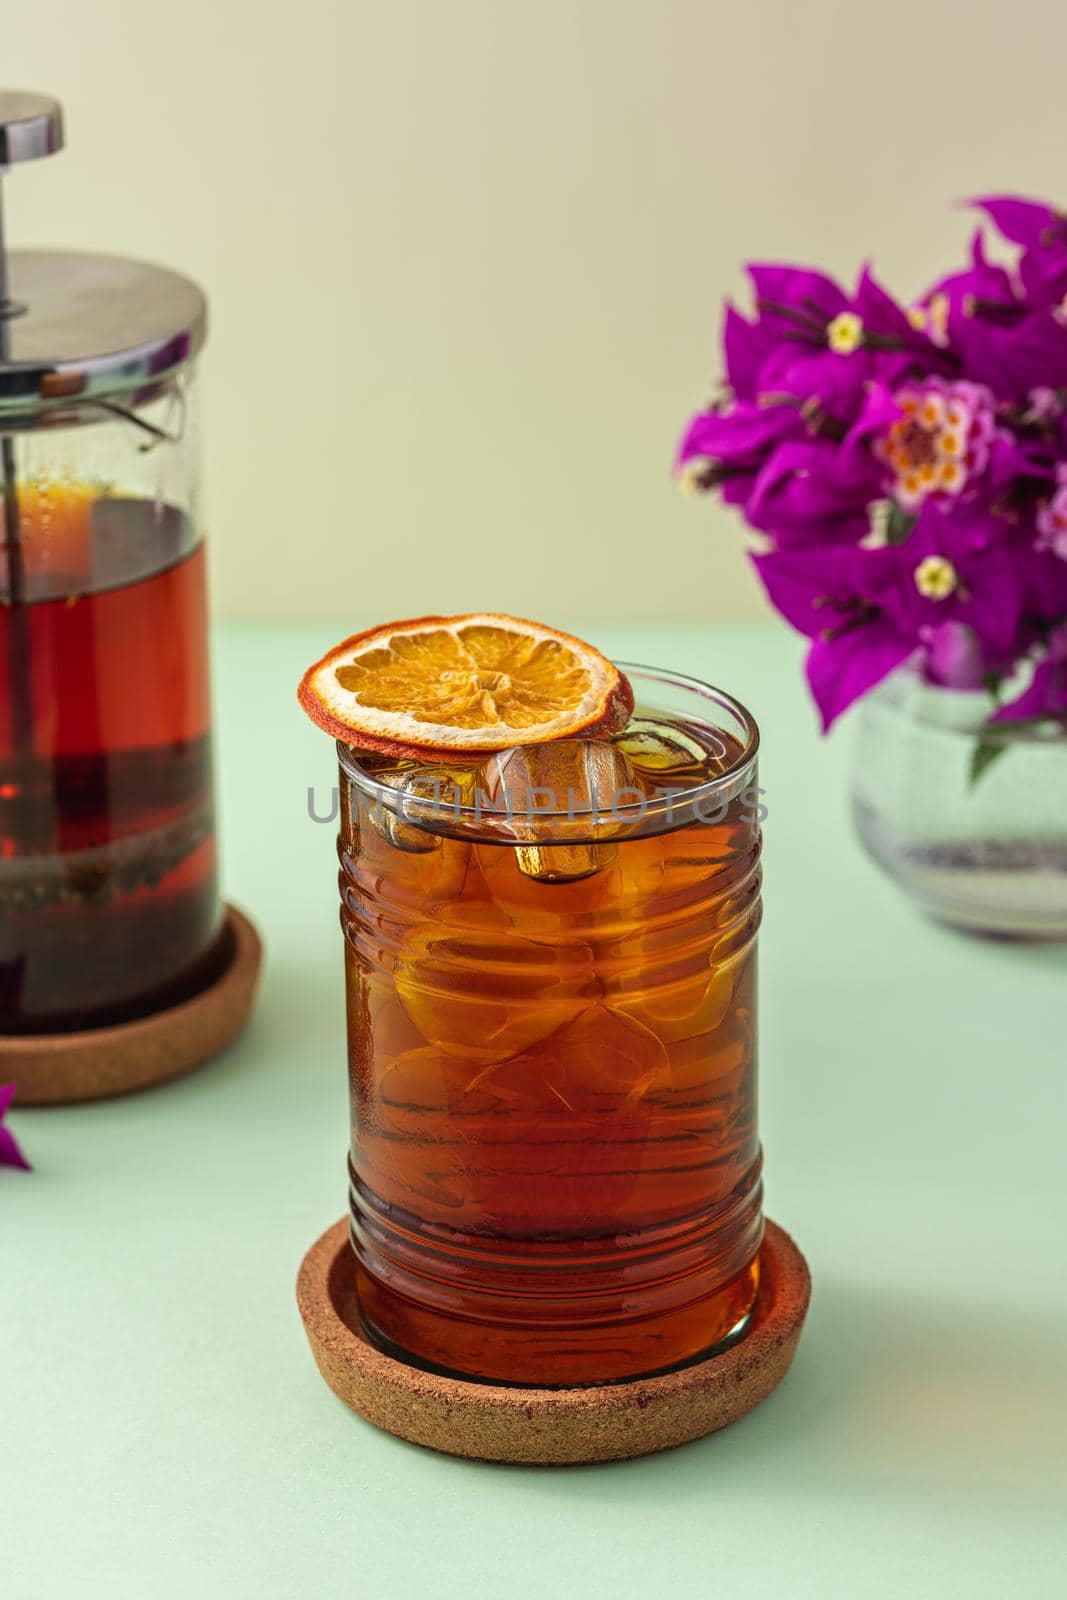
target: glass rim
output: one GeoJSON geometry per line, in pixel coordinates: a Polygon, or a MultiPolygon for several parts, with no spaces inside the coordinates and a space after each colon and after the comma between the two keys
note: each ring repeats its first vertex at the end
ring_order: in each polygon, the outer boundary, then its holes
{"type": "MultiPolygon", "coordinates": [[[[664,820],[669,829],[683,824],[676,814],[683,809],[687,820],[699,817],[710,801],[721,803],[739,794],[755,763],[760,743],[759,725],[743,703],[725,691],[683,672],[620,660],[615,663],[630,678],[665,685],[692,694],[728,713],[737,725],[732,732],[742,740],[740,752],[725,770],[695,785],[657,795],[619,805],[614,798],[608,809],[595,805],[534,810],[537,824],[551,830],[554,823],[571,830],[584,821],[591,823],[594,836],[599,822],[617,830],[631,823],[647,828],[649,823],[664,820]]],[[[490,807],[405,797],[403,816],[415,825],[446,822],[463,829],[461,837],[470,838],[473,832],[495,842],[505,842],[492,823],[505,817],[505,810],[490,807]]],[[[398,811],[399,791],[358,766],[361,751],[338,740],[336,746],[340,767],[362,793],[396,815],[398,811]]]]}
{"type": "Polygon", "coordinates": [[[860,706],[861,715],[870,712],[896,720],[920,731],[923,737],[971,743],[978,737],[1001,738],[1021,745],[1061,747],[1067,734],[1062,723],[1052,716],[1028,718],[1018,722],[998,723],[990,718],[998,703],[985,689],[956,689],[927,680],[915,659],[909,659],[877,685],[860,706]],[[963,713],[970,707],[974,714],[963,720],[941,719],[928,713],[932,704],[963,713]],[[914,693],[914,699],[908,699],[905,692],[909,687],[914,693]]]}

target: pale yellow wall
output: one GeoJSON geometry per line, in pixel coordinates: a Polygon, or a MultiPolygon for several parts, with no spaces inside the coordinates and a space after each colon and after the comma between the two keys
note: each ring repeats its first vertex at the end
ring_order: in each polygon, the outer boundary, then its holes
{"type": "Polygon", "coordinates": [[[54,91],[67,105],[70,149],[7,180],[9,228],[15,241],[116,249],[168,261],[201,279],[212,297],[214,325],[207,368],[207,494],[219,609],[231,615],[384,616],[487,606],[551,618],[738,615],[760,608],[731,517],[679,498],[667,476],[675,429],[716,371],[715,330],[721,294],[735,288],[741,256],[797,256],[846,272],[866,253],[906,292],[962,250],[968,223],[948,202],[974,191],[1015,187],[1067,199],[1067,9],[1060,0],[893,0],[887,4],[770,0],[179,0],[0,0],[5,81],[54,91]]]}

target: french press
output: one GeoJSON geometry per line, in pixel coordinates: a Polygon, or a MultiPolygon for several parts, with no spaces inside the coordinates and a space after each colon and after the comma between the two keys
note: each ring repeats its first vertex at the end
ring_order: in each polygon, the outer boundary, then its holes
{"type": "MultiPolygon", "coordinates": [[[[206,302],[198,286],[171,270],[132,259],[68,250],[6,250],[0,205],[0,469],[3,509],[0,593],[0,1066],[12,1039],[58,1040],[120,1028],[174,1011],[222,981],[234,958],[234,930],[219,897],[213,801],[205,556],[199,509],[199,427],[196,365],[206,332],[206,302]]],[[[62,113],[54,99],[5,90],[0,93],[0,172],[57,152],[63,145],[62,113]]],[[[31,1098],[47,1098],[47,1057],[39,1054],[31,1098]]]]}

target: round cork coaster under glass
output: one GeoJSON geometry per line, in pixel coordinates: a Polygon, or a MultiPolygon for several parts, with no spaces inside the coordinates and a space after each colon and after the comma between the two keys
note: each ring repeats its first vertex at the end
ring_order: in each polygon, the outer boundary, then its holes
{"type": "Polygon", "coordinates": [[[143,1089],[190,1072],[222,1051],[242,1031],[250,1013],[262,955],[261,941],[253,924],[231,905],[226,905],[225,931],[231,950],[224,969],[206,987],[188,999],[127,1023],[75,1032],[0,1037],[0,1082],[15,1082],[18,1106],[74,1103],[143,1089]]]}
{"type": "Polygon", "coordinates": [[[323,1234],[304,1257],[297,1283],[297,1300],[314,1358],[328,1385],[349,1407],[379,1427],[412,1442],[460,1457],[498,1462],[549,1465],[588,1463],[640,1457],[700,1438],[740,1418],[767,1397],[788,1372],[810,1299],[810,1277],[805,1259],[791,1237],[768,1220],[760,1257],[760,1289],[750,1325],[741,1341],[713,1357],[656,1377],[586,1388],[559,1389],[510,1387],[438,1375],[403,1363],[371,1344],[361,1326],[347,1222],[344,1218],[323,1234]]]}

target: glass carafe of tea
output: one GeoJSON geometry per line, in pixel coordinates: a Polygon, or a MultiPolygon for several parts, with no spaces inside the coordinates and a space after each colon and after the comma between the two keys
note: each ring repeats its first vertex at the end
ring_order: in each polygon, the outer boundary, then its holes
{"type": "MultiPolygon", "coordinates": [[[[216,877],[204,553],[199,517],[196,360],[205,336],[206,306],[198,287],[176,273],[135,260],[65,251],[6,251],[0,225],[0,481],[4,538],[0,555],[0,1034],[39,1034],[87,1029],[144,1016],[196,993],[216,977],[227,957],[216,877]]],[[[59,107],[40,96],[0,92],[0,170],[58,149],[62,141],[59,107]]]]}

